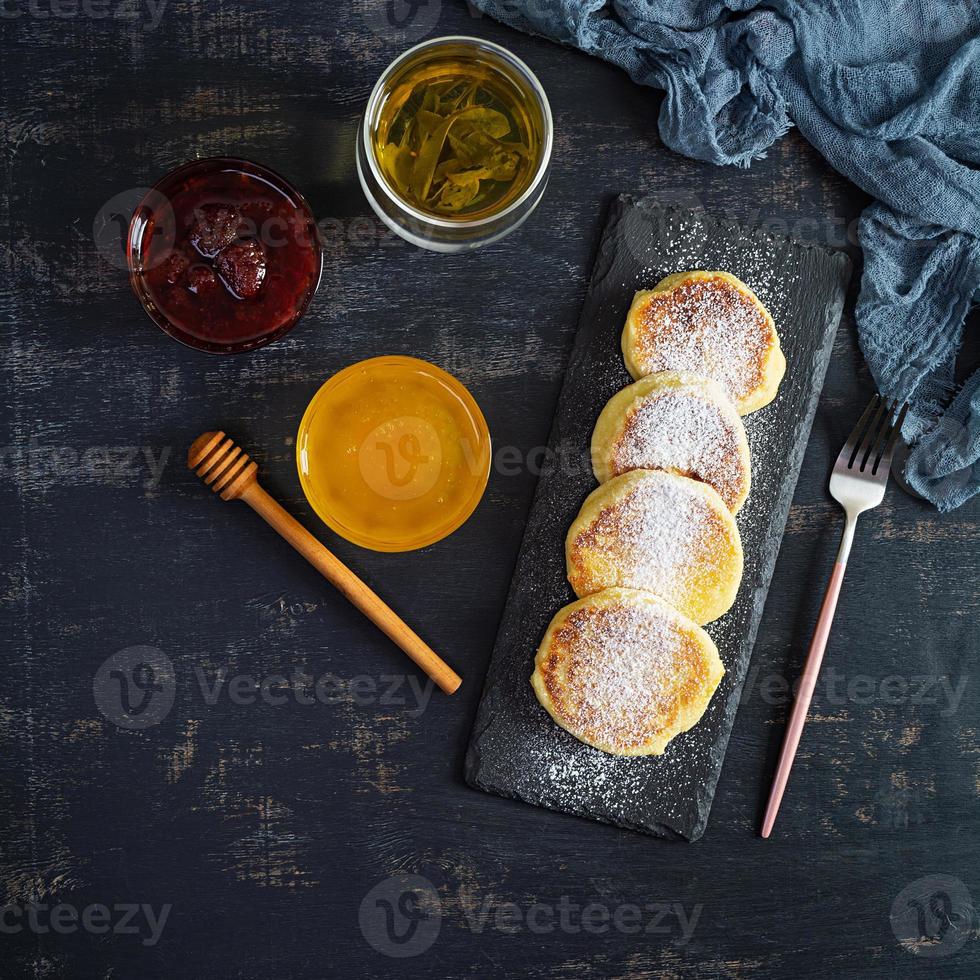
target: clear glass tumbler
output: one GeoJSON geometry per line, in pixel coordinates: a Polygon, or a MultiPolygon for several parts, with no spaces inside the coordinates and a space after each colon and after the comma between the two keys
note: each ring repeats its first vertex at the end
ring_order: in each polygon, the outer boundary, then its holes
{"type": "Polygon", "coordinates": [[[408,50],[387,67],[373,89],[358,130],[356,156],[359,179],[369,202],[380,219],[398,235],[417,246],[437,252],[454,253],[469,250],[500,239],[523,223],[538,204],[544,192],[549,174],[553,140],[553,123],[549,103],[540,82],[526,64],[506,49],[489,41],[465,36],[449,36],[426,41],[408,50]],[[475,61],[498,75],[500,81],[516,90],[537,129],[539,150],[526,186],[521,194],[498,212],[471,218],[466,216],[444,216],[422,210],[404,199],[387,178],[377,158],[375,147],[380,117],[387,100],[403,86],[406,79],[428,64],[437,70],[439,62],[475,61]]]}

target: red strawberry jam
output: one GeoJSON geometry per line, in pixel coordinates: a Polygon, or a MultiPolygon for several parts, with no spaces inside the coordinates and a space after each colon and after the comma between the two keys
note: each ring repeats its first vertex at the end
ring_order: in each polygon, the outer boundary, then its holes
{"type": "Polygon", "coordinates": [[[130,227],[129,256],[132,285],[150,316],[170,335],[200,350],[230,352],[253,349],[284,335],[303,314],[316,290],[321,271],[321,256],[313,216],[304,199],[279,176],[255,163],[227,158],[192,162],[171,173],[155,186],[134,214],[130,227]]]}
{"type": "Polygon", "coordinates": [[[261,289],[267,269],[266,254],[264,246],[257,239],[235,240],[222,249],[215,258],[215,264],[224,282],[239,298],[250,299],[256,296],[261,289]]]}

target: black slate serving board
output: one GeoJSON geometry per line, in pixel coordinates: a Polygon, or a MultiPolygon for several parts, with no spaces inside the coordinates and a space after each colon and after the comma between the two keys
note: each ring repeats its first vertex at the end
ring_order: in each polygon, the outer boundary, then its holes
{"type": "Polygon", "coordinates": [[[507,797],[660,836],[697,840],[704,832],[827,366],[850,275],[850,260],[843,254],[696,212],[660,206],[651,198],[620,197],[613,205],[599,249],[551,433],[549,465],[539,481],[467,753],[465,775],[471,786],[507,797]],[[620,334],[635,290],[650,287],[669,273],[695,269],[722,269],[746,281],[772,312],[787,361],[787,372],[774,403],[744,419],[752,456],[752,494],[737,517],[745,554],[744,578],[732,610],[707,627],[728,671],[698,726],[673,740],[662,757],[619,758],[582,744],[552,722],[533,694],[529,681],[537,646],[554,612],[575,598],[564,576],[564,536],[586,495],[596,486],[589,460],[590,431],[607,399],[631,381],[621,359],[620,334]]]}

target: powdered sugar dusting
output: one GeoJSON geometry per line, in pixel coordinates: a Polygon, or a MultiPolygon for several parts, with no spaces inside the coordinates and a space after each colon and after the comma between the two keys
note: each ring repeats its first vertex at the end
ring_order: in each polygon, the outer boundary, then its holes
{"type": "Polygon", "coordinates": [[[611,451],[611,468],[613,476],[635,469],[661,469],[676,472],[711,485],[731,509],[744,496],[747,482],[740,450],[744,437],[739,430],[740,423],[733,423],[715,403],[693,386],[654,391],[634,405],[627,417],[621,433],[611,451]]]}
{"type": "Polygon", "coordinates": [[[658,471],[643,471],[623,497],[601,511],[593,521],[575,537],[571,551],[573,588],[582,596],[613,586],[641,589],[658,595],[679,610],[689,614],[695,592],[709,588],[721,569],[725,549],[718,547],[717,538],[726,539],[726,530],[708,501],[688,482],[658,471]]]}
{"type": "Polygon", "coordinates": [[[766,353],[773,341],[773,330],[768,320],[752,300],[721,277],[686,282],[667,292],[651,296],[635,314],[636,326],[634,360],[644,375],[667,370],[690,371],[718,380],[736,403],[756,389],[763,380],[766,353]]]}
{"type": "Polygon", "coordinates": [[[707,682],[708,674],[700,648],[669,613],[650,602],[617,602],[609,605],[585,606],[574,611],[554,633],[548,655],[542,666],[542,675],[557,714],[572,733],[591,744],[621,752],[670,735],[681,707],[696,698],[707,682]]]}

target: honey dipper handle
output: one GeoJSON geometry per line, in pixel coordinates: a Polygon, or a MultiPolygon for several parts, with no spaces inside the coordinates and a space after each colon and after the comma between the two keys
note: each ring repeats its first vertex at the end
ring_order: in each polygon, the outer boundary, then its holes
{"type": "Polygon", "coordinates": [[[241,499],[248,503],[261,517],[315,567],[354,605],[371,620],[395,643],[447,694],[453,694],[461,684],[461,679],[379,596],[285,510],[256,482],[252,482],[241,494],[241,499]]]}

